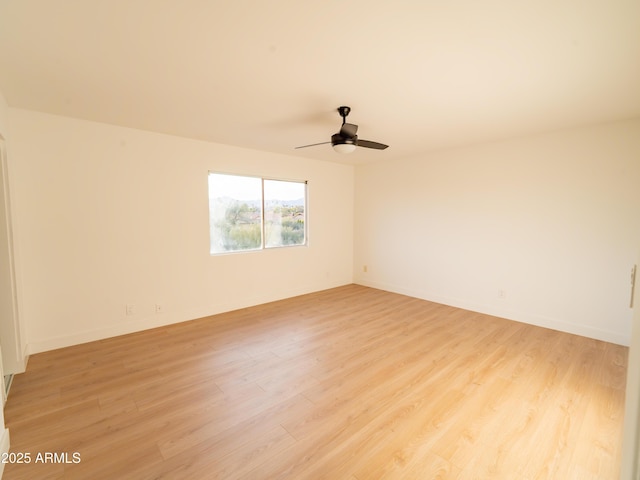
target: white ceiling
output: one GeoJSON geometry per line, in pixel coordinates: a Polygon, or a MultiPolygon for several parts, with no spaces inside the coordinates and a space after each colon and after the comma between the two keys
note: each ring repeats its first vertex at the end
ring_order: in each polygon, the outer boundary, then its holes
{"type": "Polygon", "coordinates": [[[11,106],[273,152],[355,164],[414,155],[422,152],[546,131],[640,116],[640,0],[397,0],[393,2],[357,0],[0,0],[0,90],[11,106]],[[348,121],[359,125],[359,137],[391,145],[385,152],[361,148],[352,155],[338,155],[327,145],[294,151],[294,146],[327,141],[342,122],[335,109],[341,104],[353,107],[348,121]]]}

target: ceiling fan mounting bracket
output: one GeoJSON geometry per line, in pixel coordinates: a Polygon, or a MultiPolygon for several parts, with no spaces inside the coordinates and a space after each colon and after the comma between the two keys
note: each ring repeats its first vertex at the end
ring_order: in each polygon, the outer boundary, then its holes
{"type": "Polygon", "coordinates": [[[343,119],[343,123],[346,119],[346,116],[348,116],[351,110],[352,109],[348,106],[340,106],[338,109],[339,114],[340,114],[343,119]]]}

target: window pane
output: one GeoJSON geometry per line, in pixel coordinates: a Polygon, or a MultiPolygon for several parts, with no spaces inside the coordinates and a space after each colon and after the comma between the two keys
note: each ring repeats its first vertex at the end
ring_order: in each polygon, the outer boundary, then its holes
{"type": "Polygon", "coordinates": [[[296,182],[273,180],[264,180],[265,236],[265,247],[274,247],[305,244],[305,212],[306,184],[302,182],[296,182]]]}
{"type": "Polygon", "coordinates": [[[210,250],[211,254],[256,249],[260,249],[262,245],[262,231],[261,227],[262,207],[262,187],[260,178],[210,173],[209,178],[210,239],[210,250]]]}

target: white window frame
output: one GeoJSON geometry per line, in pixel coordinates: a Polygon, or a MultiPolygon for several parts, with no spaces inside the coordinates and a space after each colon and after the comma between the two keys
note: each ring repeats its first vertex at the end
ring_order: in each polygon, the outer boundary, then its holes
{"type": "Polygon", "coordinates": [[[229,176],[244,178],[251,178],[260,180],[260,218],[260,228],[261,236],[260,245],[255,248],[240,249],[236,250],[214,251],[213,246],[213,231],[211,205],[212,205],[211,188],[210,182],[208,185],[210,235],[209,236],[209,247],[210,255],[214,256],[255,252],[277,249],[287,248],[304,247],[308,246],[308,180],[296,180],[272,177],[268,177],[215,171],[208,171],[208,183],[212,175],[229,176]],[[265,218],[266,212],[265,187],[265,183],[270,181],[295,183],[304,185],[303,208],[303,242],[298,244],[280,245],[267,245],[266,231],[267,223],[265,218]]]}

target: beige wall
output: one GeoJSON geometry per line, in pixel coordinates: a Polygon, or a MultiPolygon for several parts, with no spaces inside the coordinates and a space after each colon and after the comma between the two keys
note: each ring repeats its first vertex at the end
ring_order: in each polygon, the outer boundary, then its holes
{"type": "Polygon", "coordinates": [[[622,344],[630,343],[629,275],[640,244],[640,191],[637,187],[640,176],[640,120],[579,129],[429,154],[400,162],[364,165],[356,168],[355,247],[354,275],[357,283],[622,344]]]}
{"type": "Polygon", "coordinates": [[[10,108],[16,217],[20,220],[19,242],[21,253],[23,315],[29,352],[32,353],[257,304],[352,282],[353,248],[353,167],[266,153],[10,108]],[[209,170],[309,181],[309,246],[213,257],[209,255],[207,176],[209,170]],[[136,315],[126,316],[124,305],[135,304],[136,315]],[[156,303],[163,304],[164,313],[155,314],[156,303]]]}
{"type": "Polygon", "coordinates": [[[16,217],[19,221],[21,294],[27,341],[32,352],[187,319],[347,283],[352,281],[445,303],[624,344],[629,343],[631,312],[627,305],[629,268],[638,261],[640,192],[632,186],[640,176],[640,121],[625,122],[441,152],[390,164],[379,163],[356,167],[356,206],[353,210],[353,167],[253,151],[9,108],[12,131],[11,145],[16,217]],[[206,171],[212,170],[309,180],[310,247],[219,257],[208,256],[206,171]],[[125,316],[124,305],[135,303],[137,315],[125,316]],[[162,303],[166,313],[155,315],[154,304],[162,303]]]}

